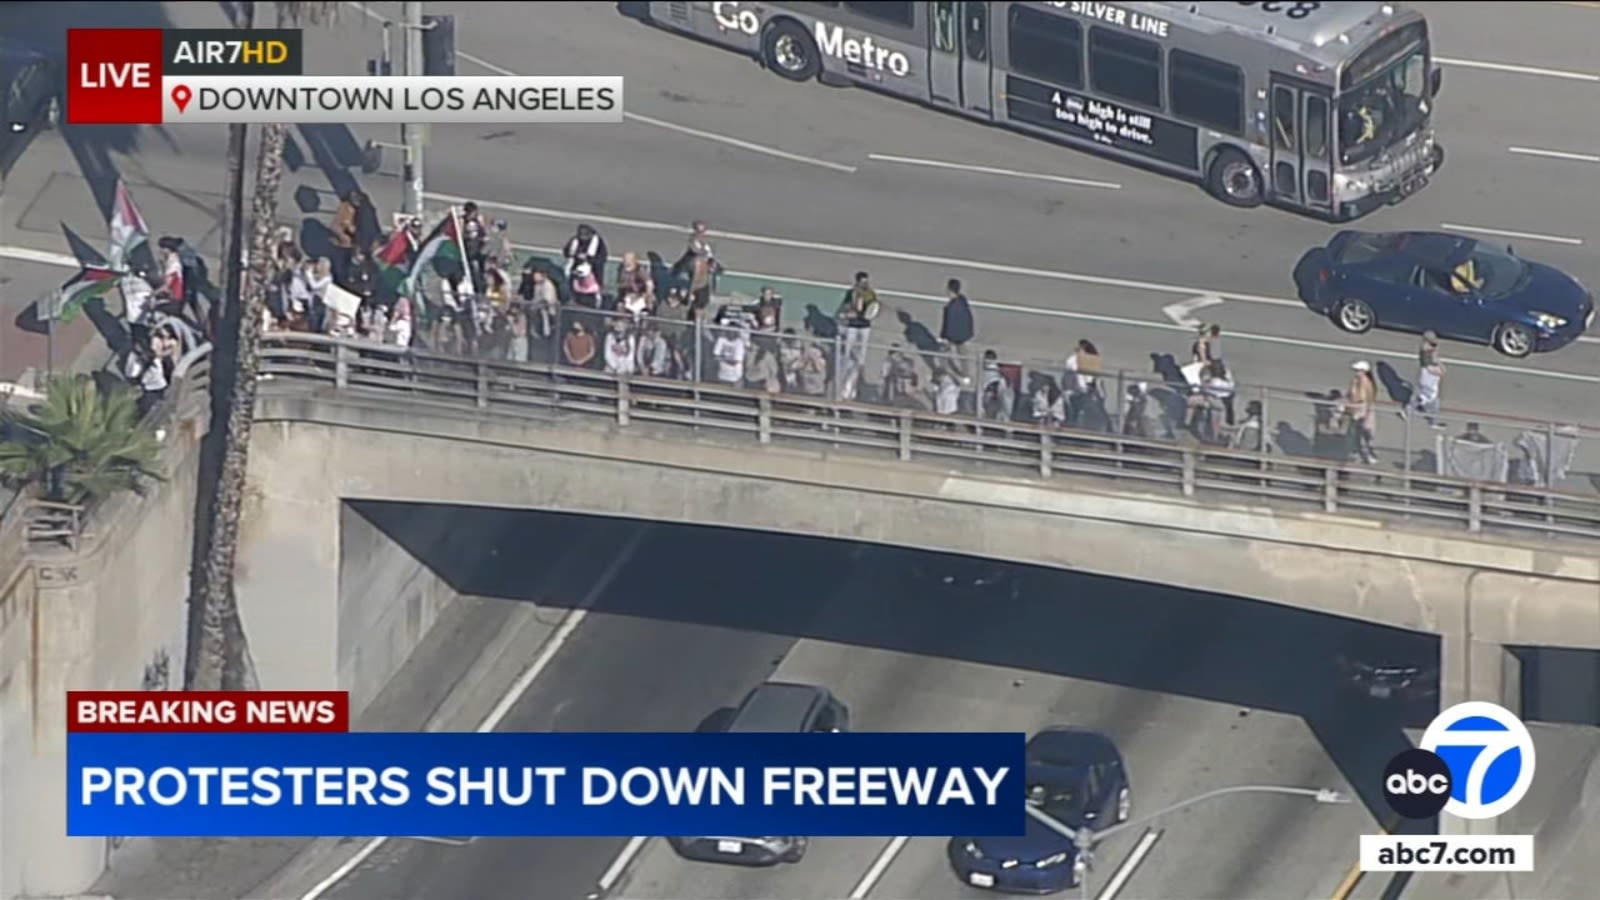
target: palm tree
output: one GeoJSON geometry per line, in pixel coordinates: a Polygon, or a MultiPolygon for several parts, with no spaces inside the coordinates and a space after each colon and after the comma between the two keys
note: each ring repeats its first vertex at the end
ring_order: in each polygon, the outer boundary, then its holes
{"type": "MultiPolygon", "coordinates": [[[[210,499],[195,551],[200,560],[191,578],[191,645],[186,668],[186,688],[196,690],[248,690],[257,686],[237,603],[234,578],[258,375],[258,342],[268,286],[275,272],[272,238],[277,222],[278,195],[283,176],[286,126],[280,123],[261,127],[251,202],[249,260],[239,282],[239,294],[226,298],[229,305],[227,351],[212,371],[220,371],[227,400],[212,423],[221,426],[214,485],[202,486],[210,499]]],[[[339,2],[276,2],[277,28],[327,24],[337,18],[339,2]]],[[[253,8],[239,19],[247,27],[254,24],[253,8]]],[[[229,258],[226,265],[239,266],[238,258],[229,258]]]]}
{"type": "Polygon", "coordinates": [[[158,460],[161,446],[152,429],[141,423],[135,389],[120,384],[104,392],[90,375],[59,375],[48,380],[44,399],[28,411],[6,411],[0,421],[0,479],[37,487],[45,499],[81,505],[129,490],[141,490],[148,481],[162,481],[158,460]]]}

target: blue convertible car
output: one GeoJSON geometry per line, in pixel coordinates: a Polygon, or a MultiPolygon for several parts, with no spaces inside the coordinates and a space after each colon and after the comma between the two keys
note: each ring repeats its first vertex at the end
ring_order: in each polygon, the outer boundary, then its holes
{"type": "Polygon", "coordinates": [[[1445,233],[1423,232],[1371,233],[1343,230],[1325,247],[1310,249],[1295,266],[1294,277],[1301,301],[1348,332],[1360,334],[1377,327],[1414,332],[1433,331],[1441,337],[1489,345],[1505,355],[1520,358],[1533,353],[1558,349],[1580,337],[1594,319],[1594,297],[1576,279],[1550,266],[1523,259],[1507,246],[1445,233]]]}
{"type": "MultiPolygon", "coordinates": [[[[1045,729],[1029,740],[1026,750],[1027,801],[1070,828],[1104,829],[1127,819],[1130,811],[1130,787],[1122,756],[1109,737],[1093,731],[1062,726],[1045,729]]],[[[1029,816],[1025,834],[1018,837],[952,838],[946,851],[957,877],[966,884],[1009,893],[1049,894],[1079,885],[1085,871],[1077,843],[1029,816]]]]}

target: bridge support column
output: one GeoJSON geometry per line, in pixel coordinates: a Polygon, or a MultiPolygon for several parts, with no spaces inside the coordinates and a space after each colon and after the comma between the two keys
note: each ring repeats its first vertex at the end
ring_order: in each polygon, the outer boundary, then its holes
{"type": "MultiPolygon", "coordinates": [[[[1504,644],[1474,639],[1469,628],[1443,633],[1440,645],[1440,709],[1469,700],[1493,702],[1521,716],[1521,665],[1517,657],[1504,644]]],[[[1467,820],[1448,815],[1440,815],[1440,834],[1497,834],[1497,820],[1467,820]]]]}

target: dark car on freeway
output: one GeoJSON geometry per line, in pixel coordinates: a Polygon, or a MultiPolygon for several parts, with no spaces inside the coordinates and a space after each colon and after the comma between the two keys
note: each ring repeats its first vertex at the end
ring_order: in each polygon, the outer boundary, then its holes
{"type": "Polygon", "coordinates": [[[57,67],[51,58],[16,41],[0,37],[0,172],[6,172],[36,134],[50,124],[59,94],[59,77],[57,67]]]}
{"type": "MultiPolygon", "coordinates": [[[[1109,737],[1087,729],[1059,726],[1043,730],[1029,740],[1026,751],[1027,802],[1072,829],[1103,829],[1127,820],[1131,810],[1130,786],[1123,758],[1109,737]]],[[[952,837],[946,853],[956,876],[967,885],[1009,893],[1050,894],[1080,885],[1086,866],[1075,841],[1029,816],[1022,837],[952,837]]]]}
{"type": "Polygon", "coordinates": [[[1397,631],[1391,636],[1373,638],[1369,629],[1359,641],[1351,641],[1334,657],[1339,679],[1351,689],[1373,700],[1400,703],[1417,703],[1437,700],[1439,686],[1439,667],[1435,653],[1429,652],[1425,636],[1397,631]]]}
{"type": "Polygon", "coordinates": [[[1507,245],[1441,232],[1404,232],[1372,233],[1348,230],[1339,232],[1325,247],[1313,248],[1301,257],[1292,274],[1301,300],[1313,311],[1328,316],[1342,329],[1359,335],[1375,327],[1412,332],[1432,331],[1441,337],[1487,345],[1515,359],[1560,348],[1580,337],[1593,321],[1595,297],[1578,280],[1554,267],[1520,257],[1507,245]]]}
{"type": "MultiPolygon", "coordinates": [[[[732,710],[721,730],[730,733],[837,733],[849,730],[850,714],[848,707],[826,688],[813,685],[774,681],[764,683],[751,690],[737,707],[732,710]]],[[[711,835],[669,837],[668,842],[680,856],[698,861],[750,866],[766,866],[798,862],[805,856],[808,840],[801,836],[741,836],[711,835]]]]}

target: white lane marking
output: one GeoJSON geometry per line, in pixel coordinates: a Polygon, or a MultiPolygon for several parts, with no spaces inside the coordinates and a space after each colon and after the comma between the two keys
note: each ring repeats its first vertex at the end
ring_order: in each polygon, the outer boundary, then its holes
{"type": "Polygon", "coordinates": [[[854,166],[794,153],[733,137],[684,126],[632,112],[624,111],[624,119],[734,147],[763,155],[809,165],[847,174],[853,174],[859,170],[854,166]]]}
{"type": "Polygon", "coordinates": [[[1147,829],[1123,863],[1115,873],[1105,889],[1098,894],[1096,900],[1114,900],[1125,886],[1162,836],[1163,831],[1147,829]]]}
{"type": "MultiPolygon", "coordinates": [[[[573,607],[556,630],[545,642],[539,653],[475,730],[478,734],[492,732],[500,724],[586,618],[589,608],[610,585],[637,550],[646,532],[639,530],[623,545],[617,556],[578,604],[573,607]]],[[[298,900],[318,900],[386,844],[390,838],[378,837],[370,840],[347,861],[301,896],[298,900]]]]}
{"type": "Polygon", "coordinates": [[[402,839],[458,847],[466,846],[474,842],[477,838],[455,838],[431,836],[407,836],[402,839]]]}
{"type": "Polygon", "coordinates": [[[38,250],[32,248],[17,246],[0,246],[0,258],[5,258],[67,268],[79,269],[83,266],[74,256],[38,250]]]}
{"type": "Polygon", "coordinates": [[[1067,185],[1120,191],[1122,184],[1041,173],[1035,173],[995,167],[874,153],[868,153],[868,160],[948,170],[953,170],[1049,182],[1067,185]]]}
{"type": "Polygon", "coordinates": [[[1441,227],[1447,230],[1462,231],[1519,239],[1555,243],[1576,246],[1584,244],[1583,239],[1560,236],[1498,229],[1467,225],[1448,223],[1441,223],[1441,227]]]}
{"type": "MultiPolygon", "coordinates": [[[[1193,326],[1050,308],[974,299],[970,304],[976,308],[1026,315],[1186,333],[1192,331],[1193,326]]],[[[1297,338],[1227,330],[1227,338],[1334,352],[1357,357],[1384,357],[1408,361],[1416,358],[1415,353],[1349,346],[1297,338]]],[[[1600,376],[1554,370],[1537,370],[1513,365],[1451,359],[1450,366],[1588,384],[1600,384],[1600,376]]],[[[767,273],[729,271],[728,275],[798,284],[803,286],[844,290],[845,284],[767,273]]],[[[947,297],[884,288],[877,291],[880,296],[941,304],[947,303],[947,297]]],[[[561,253],[560,249],[517,244],[515,248],[553,255],[561,253]]],[[[1600,343],[1600,338],[1583,337],[1578,340],[1587,343],[1600,343]]]]}
{"type": "Polygon", "coordinates": [[[1176,325],[1186,328],[1199,328],[1202,323],[1192,315],[1202,309],[1223,304],[1226,300],[1214,294],[1201,294],[1188,299],[1162,307],[1162,313],[1176,325]]]}
{"type": "MultiPolygon", "coordinates": [[[[1058,281],[1190,296],[1200,293],[1213,293],[1225,299],[1267,305],[1303,308],[1303,304],[1288,299],[1186,286],[1049,270],[982,261],[792,239],[719,230],[713,233],[729,241],[939,266],[943,268],[961,268],[1010,275],[1020,275],[1058,281]]],[[[475,200],[479,207],[505,210],[517,214],[573,222],[581,221],[651,231],[686,233],[686,224],[656,222],[592,213],[583,213],[489,200],[475,200]]],[[[450,204],[462,204],[474,199],[428,191],[427,198],[450,204]]]]}
{"type": "Polygon", "coordinates": [[[849,895],[849,900],[862,900],[867,897],[873,888],[886,872],[897,856],[907,844],[910,838],[905,836],[898,836],[891,839],[880,854],[849,895]]]}
{"type": "Polygon", "coordinates": [[[623,875],[633,860],[642,850],[649,841],[649,837],[637,836],[631,838],[600,878],[598,884],[600,894],[610,890],[623,875]]]}
{"type": "Polygon", "coordinates": [[[1447,65],[1516,74],[1530,75],[1588,82],[1600,82],[1600,75],[1590,73],[1561,70],[1514,64],[1478,61],[1443,57],[1435,57],[1436,62],[1447,65]]]}
{"type": "Polygon", "coordinates": [[[1508,148],[1509,152],[1515,154],[1565,160],[1595,163],[1600,163],[1600,155],[1534,148],[1514,146],[1508,148]]]}
{"type": "MultiPolygon", "coordinates": [[[[857,167],[799,154],[729,136],[677,124],[624,110],[623,115],[624,121],[631,121],[777,158],[818,167],[851,175],[857,171],[857,167]]],[[[516,76],[520,74],[490,61],[462,51],[457,51],[456,57],[494,73],[505,76],[516,76]]]]}

